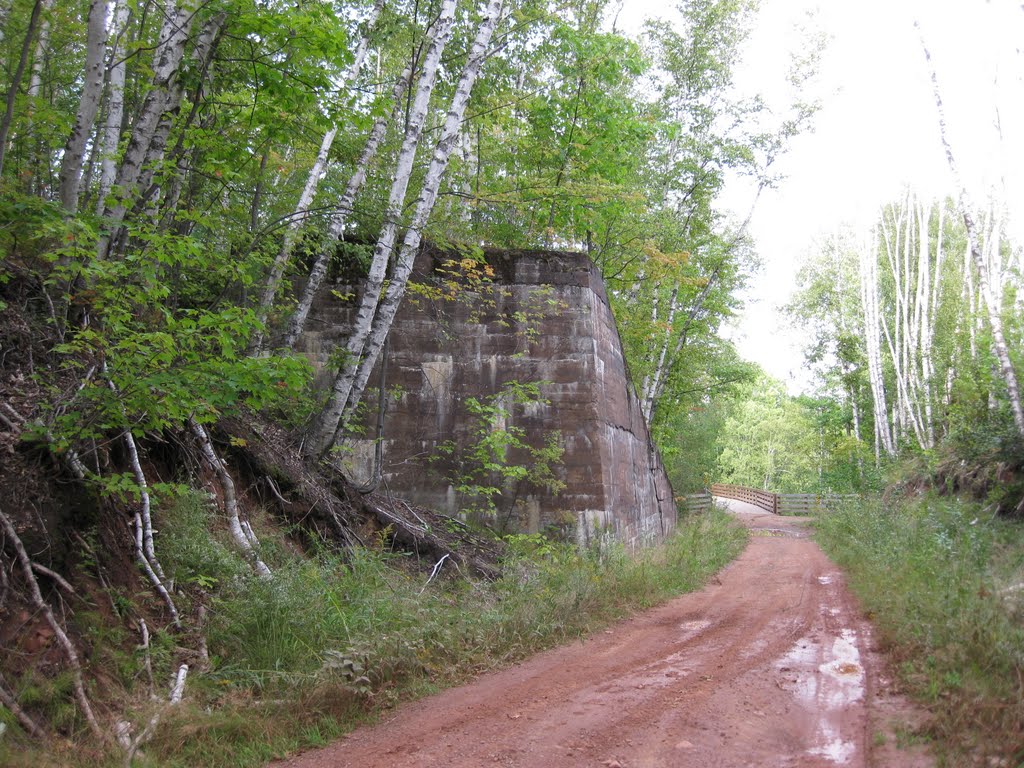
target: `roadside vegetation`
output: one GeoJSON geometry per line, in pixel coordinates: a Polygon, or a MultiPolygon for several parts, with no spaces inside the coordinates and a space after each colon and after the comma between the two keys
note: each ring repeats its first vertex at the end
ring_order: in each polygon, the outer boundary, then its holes
{"type": "MultiPolygon", "coordinates": [[[[258,577],[225,538],[211,538],[208,507],[200,497],[185,496],[169,514],[180,534],[163,555],[167,574],[179,582],[205,587],[191,593],[205,606],[208,662],[196,661],[187,699],[167,713],[135,764],[169,766],[252,766],[300,748],[321,745],[400,701],[455,684],[483,671],[502,667],[538,651],[583,636],[637,610],[697,588],[741,551],[747,534],[719,510],[681,520],[677,533],[665,544],[630,557],[618,544],[584,552],[538,535],[511,535],[502,577],[494,581],[439,575],[431,580],[407,555],[388,550],[380,536],[377,546],[342,554],[327,550],[312,558],[273,547],[265,534],[264,554],[275,575],[272,580],[258,577]]],[[[137,639],[96,618],[94,631],[107,633],[84,662],[88,674],[104,672],[109,690],[136,722],[147,722],[158,708],[149,698],[150,666],[159,691],[175,672],[174,635],[154,631],[148,652],[136,647],[137,639]]],[[[121,764],[123,752],[84,752],[81,743],[50,744],[44,754],[11,730],[0,744],[0,764],[18,766],[121,764]]],[[[56,707],[72,734],[84,728],[60,681],[11,681],[35,710],[56,707]]],[[[111,605],[131,597],[113,593],[111,605]]]]}
{"type": "Polygon", "coordinates": [[[818,541],[846,573],[865,610],[872,619],[908,693],[926,704],[931,714],[929,729],[943,765],[1024,765],[1024,529],[1019,521],[1008,521],[993,514],[993,506],[930,494],[911,499],[864,499],[817,519],[818,541]]]}

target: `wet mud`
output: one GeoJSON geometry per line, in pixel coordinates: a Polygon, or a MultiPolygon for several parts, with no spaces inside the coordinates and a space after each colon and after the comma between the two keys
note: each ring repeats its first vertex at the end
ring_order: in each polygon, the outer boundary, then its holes
{"type": "Polygon", "coordinates": [[[767,765],[782,768],[893,766],[915,768],[934,764],[921,748],[900,749],[895,734],[920,722],[921,715],[895,692],[869,625],[850,596],[841,573],[808,537],[808,520],[773,516],[741,502],[728,502],[733,512],[754,534],[745,552],[706,587],[621,623],[582,642],[552,650],[506,670],[484,676],[473,683],[398,708],[372,728],[360,729],[330,746],[280,763],[293,768],[435,766],[466,768],[482,766],[648,768],[726,768],[767,765]]]}

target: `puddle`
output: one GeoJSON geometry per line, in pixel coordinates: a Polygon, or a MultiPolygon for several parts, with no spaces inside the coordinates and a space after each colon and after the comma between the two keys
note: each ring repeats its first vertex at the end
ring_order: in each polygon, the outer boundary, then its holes
{"type": "Polygon", "coordinates": [[[784,528],[752,528],[750,532],[752,536],[767,537],[806,538],[808,535],[806,531],[802,531],[784,528]]]}
{"type": "Polygon", "coordinates": [[[782,679],[781,686],[792,693],[797,702],[814,722],[814,745],[807,750],[809,754],[823,758],[837,765],[846,765],[856,753],[856,743],[851,739],[845,738],[842,729],[844,711],[864,697],[865,676],[857,643],[857,632],[845,627],[838,637],[833,636],[822,641],[807,637],[799,639],[776,664],[776,670],[782,679]]]}
{"type": "Polygon", "coordinates": [[[699,620],[695,620],[683,622],[678,627],[683,631],[685,639],[690,639],[697,634],[705,630],[711,626],[711,622],[709,620],[701,619],[699,620]]]}
{"type": "Polygon", "coordinates": [[[838,730],[829,724],[824,724],[819,730],[821,744],[807,751],[812,755],[822,757],[838,765],[843,765],[849,762],[856,752],[856,745],[851,741],[847,741],[840,738],[838,730]]]}

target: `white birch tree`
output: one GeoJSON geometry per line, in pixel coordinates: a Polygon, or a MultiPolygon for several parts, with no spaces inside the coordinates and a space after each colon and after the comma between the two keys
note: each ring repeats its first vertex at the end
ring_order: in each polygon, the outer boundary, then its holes
{"type": "Polygon", "coordinates": [[[457,145],[465,112],[476,80],[485,61],[490,54],[489,44],[501,17],[503,0],[490,0],[486,8],[443,126],[414,209],[414,213],[398,252],[395,268],[389,280],[377,311],[368,343],[343,415],[343,420],[353,419],[372,370],[383,347],[405,292],[429,217],[435,206],[442,181],[453,151],[457,145]]]}
{"type": "MultiPolygon", "coordinates": [[[[296,240],[305,220],[306,215],[326,170],[329,153],[339,129],[339,125],[334,125],[325,134],[300,196],[285,231],[281,247],[273,262],[262,293],[257,310],[258,329],[250,343],[250,353],[259,353],[263,346],[264,334],[262,328],[265,324],[291,256],[296,240]]],[[[376,0],[370,15],[363,25],[363,33],[357,46],[354,59],[341,84],[343,88],[352,88],[358,79],[363,68],[368,52],[371,34],[384,5],[384,0],[376,0]]]]}
{"type": "Polygon", "coordinates": [[[304,330],[309,311],[327,273],[334,245],[343,236],[357,197],[364,185],[371,164],[376,155],[389,123],[396,123],[403,108],[402,97],[412,76],[412,70],[407,67],[395,83],[391,98],[393,107],[390,115],[383,115],[376,120],[372,128],[344,192],[335,207],[327,232],[327,245],[319,251],[290,320],[283,344],[287,348],[293,348],[297,339],[304,330]]]}
{"type": "Polygon", "coordinates": [[[108,80],[107,110],[100,153],[100,176],[97,200],[97,213],[101,216],[106,204],[106,199],[114,182],[117,170],[116,157],[119,144],[124,111],[124,91],[126,75],[126,61],[123,54],[123,38],[126,32],[129,13],[127,0],[116,0],[111,35],[113,42],[110,55],[111,63],[108,80]]]}
{"type": "Polygon", "coordinates": [[[404,137],[397,159],[384,217],[368,275],[364,283],[362,299],[345,350],[346,358],[335,381],[330,399],[318,418],[305,449],[308,455],[320,455],[330,447],[341,420],[369,334],[391,256],[397,237],[402,209],[412,174],[416,155],[443,53],[452,33],[457,0],[443,0],[438,16],[429,30],[427,47],[407,121],[404,137]]]}
{"type": "Polygon", "coordinates": [[[1005,385],[1014,422],[1020,435],[1024,438],[1024,410],[1022,406],[1018,379],[1010,357],[1002,323],[1002,305],[996,301],[997,292],[993,290],[990,280],[990,269],[979,242],[979,233],[975,223],[969,198],[960,174],[948,136],[945,114],[937,73],[919,25],[915,21],[928,68],[937,112],[940,136],[948,164],[957,189],[960,212],[966,229],[970,252],[977,272],[979,293],[986,310],[993,340],[993,348],[999,364],[1000,373],[1005,385]]]}
{"type": "Polygon", "coordinates": [[[85,70],[83,87],[77,114],[65,147],[60,170],[60,199],[63,206],[70,213],[77,212],[80,185],[86,144],[93,126],[102,96],[107,33],[107,0],[91,0],[88,13],[85,70]]]}

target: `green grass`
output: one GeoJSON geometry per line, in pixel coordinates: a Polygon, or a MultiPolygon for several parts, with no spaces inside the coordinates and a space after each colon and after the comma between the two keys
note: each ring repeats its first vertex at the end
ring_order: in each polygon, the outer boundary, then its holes
{"type": "Polygon", "coordinates": [[[999,765],[1018,766],[1024,763],[1024,590],[1012,589],[1024,580],[1024,525],[995,519],[979,506],[945,498],[926,498],[912,501],[889,502],[866,500],[849,504],[837,512],[819,517],[816,523],[818,541],[849,575],[852,587],[875,622],[909,693],[927,705],[933,715],[931,727],[943,760],[951,764],[990,758],[1005,760],[999,765]]]}
{"type": "Polygon", "coordinates": [[[145,752],[150,764],[165,766],[254,766],[299,748],[324,744],[398,701],[433,692],[544,649],[582,636],[631,613],[698,587],[740,552],[747,537],[724,513],[682,520],[677,534],[664,545],[632,558],[615,546],[599,554],[583,552],[536,537],[516,537],[505,577],[495,583],[440,578],[424,589],[425,575],[398,567],[402,559],[380,552],[356,552],[348,560],[326,554],[315,560],[294,559],[278,566],[273,580],[242,578],[223,585],[211,605],[208,639],[216,669],[190,678],[189,702],[166,720],[145,752]]]}
{"type": "MultiPolygon", "coordinates": [[[[430,582],[401,556],[377,549],[305,557],[282,546],[270,550],[274,578],[258,579],[222,540],[211,512],[201,498],[186,496],[166,517],[161,545],[165,570],[188,589],[178,604],[193,616],[199,601],[207,608],[205,631],[212,667],[203,673],[193,662],[183,703],[164,714],[161,724],[134,764],[158,766],[257,766],[299,749],[323,745],[400,701],[432,693],[545,649],[583,636],[629,614],[701,586],[743,549],[748,535],[720,510],[681,520],[676,534],[663,545],[630,557],[616,544],[586,552],[536,536],[511,537],[504,577],[494,582],[467,579],[450,571],[430,582]]],[[[17,727],[7,722],[10,732],[0,740],[0,764],[37,767],[54,765],[119,766],[124,758],[91,745],[80,722],[69,730],[78,736],[50,742],[44,754],[16,734],[17,727]]],[[[123,712],[131,722],[145,723],[161,705],[148,700],[141,656],[132,637],[95,658],[107,670],[114,653],[123,667],[107,691],[111,711],[123,712]]],[[[196,644],[195,629],[182,636],[154,630],[151,656],[158,688],[170,679],[179,662],[179,647],[196,644]]],[[[67,693],[26,681],[23,690],[78,716],[67,693]]],[[[103,707],[101,690],[93,698],[103,707]]]]}

